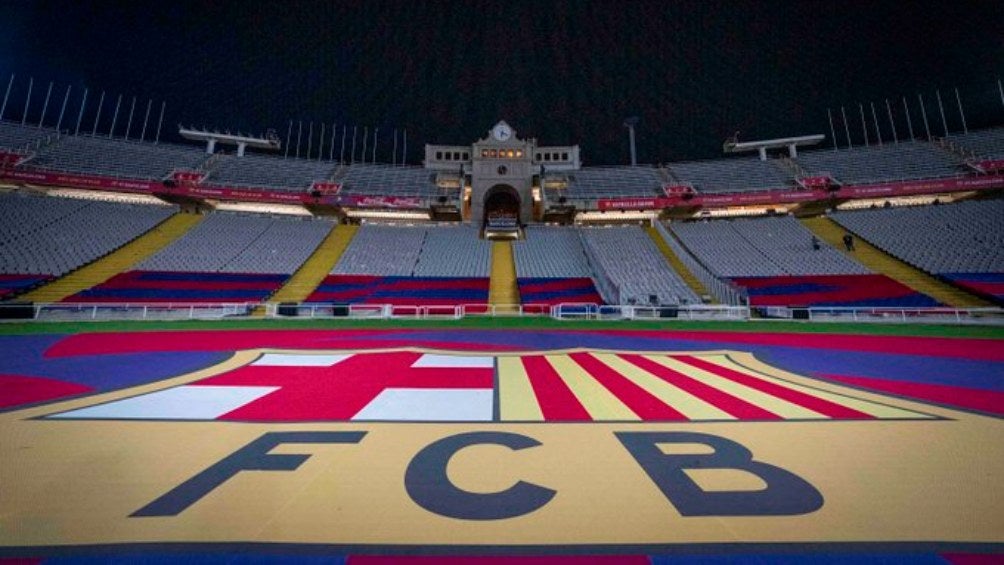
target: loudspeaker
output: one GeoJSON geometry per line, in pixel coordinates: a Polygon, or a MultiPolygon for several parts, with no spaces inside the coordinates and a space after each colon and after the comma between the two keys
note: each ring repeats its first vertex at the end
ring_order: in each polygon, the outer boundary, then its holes
{"type": "Polygon", "coordinates": [[[311,196],[315,199],[319,199],[322,195],[322,193],[318,190],[314,190],[311,192],[311,196]]]}
{"type": "Polygon", "coordinates": [[[164,179],[162,183],[164,187],[169,188],[173,188],[177,185],[176,184],[175,180],[168,178],[170,179],[164,179]]]}
{"type": "Polygon", "coordinates": [[[33,319],[35,315],[34,307],[32,302],[16,302],[0,306],[0,319],[33,319]]]}
{"type": "Polygon", "coordinates": [[[792,308],[792,318],[796,320],[809,320],[809,309],[802,307],[798,308],[792,308]]]}
{"type": "Polygon", "coordinates": [[[337,304],[332,306],[332,317],[347,317],[349,314],[349,305],[345,304],[337,304]]]}
{"type": "Polygon", "coordinates": [[[277,310],[277,314],[281,316],[285,316],[294,317],[298,315],[298,304],[294,302],[284,302],[279,304],[277,310]]]}

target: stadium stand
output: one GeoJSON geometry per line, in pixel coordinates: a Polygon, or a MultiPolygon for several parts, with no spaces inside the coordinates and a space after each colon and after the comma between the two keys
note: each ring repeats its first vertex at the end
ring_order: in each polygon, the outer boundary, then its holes
{"type": "Polygon", "coordinates": [[[436,186],[433,180],[435,174],[421,167],[409,166],[400,166],[377,164],[354,164],[349,166],[346,172],[335,180],[343,185],[342,192],[359,195],[408,197],[431,197],[436,195],[436,186]]]}
{"type": "Polygon", "coordinates": [[[694,254],[718,276],[727,277],[739,277],[827,274],[868,274],[867,269],[844,256],[830,246],[823,246],[818,250],[813,249],[811,233],[794,218],[785,216],[773,218],[676,223],[670,227],[694,254]]]}
{"type": "Polygon", "coordinates": [[[246,154],[242,157],[231,155],[220,155],[214,160],[210,173],[202,183],[212,185],[230,185],[264,187],[282,190],[295,190],[300,191],[308,189],[314,181],[324,181],[331,177],[339,165],[331,162],[296,159],[284,159],[280,157],[246,154]]]}
{"type": "Polygon", "coordinates": [[[484,304],[488,302],[489,288],[489,278],[453,277],[417,277],[350,275],[331,275],[313,292],[306,302],[338,303],[385,304],[409,306],[414,305],[430,305],[449,306],[461,304],[484,304]]]}
{"type": "Polygon", "coordinates": [[[813,234],[793,218],[786,217],[672,224],[672,230],[692,253],[718,277],[727,277],[747,291],[752,306],[935,306],[937,302],[885,276],[871,273],[864,267],[821,241],[817,250],[813,245],[813,234]]]}
{"type": "Polygon", "coordinates": [[[513,243],[518,288],[521,302],[525,304],[550,305],[562,303],[604,303],[592,280],[592,273],[579,235],[575,229],[564,227],[530,226],[525,229],[526,238],[513,243]]]}
{"type": "Polygon", "coordinates": [[[734,192],[746,190],[759,190],[784,188],[794,186],[794,178],[772,161],[764,161],[748,158],[737,158],[671,163],[666,168],[676,177],[685,182],[692,184],[697,191],[707,193],[734,192]]]}
{"type": "Polygon", "coordinates": [[[307,302],[347,302],[414,305],[486,304],[489,293],[490,243],[480,239],[475,228],[467,226],[404,226],[364,225],[357,233],[332,272],[308,298],[307,302]]]}
{"type": "Polygon", "coordinates": [[[874,145],[838,151],[822,150],[803,152],[797,159],[801,166],[812,173],[828,173],[842,184],[955,176],[964,172],[961,162],[954,155],[932,143],[922,142],[905,142],[897,144],[874,145]]]}
{"type": "Polygon", "coordinates": [[[948,139],[971,151],[979,157],[988,158],[1004,158],[1004,128],[990,129],[970,132],[962,134],[951,134],[948,139]]]}
{"type": "Polygon", "coordinates": [[[332,227],[329,221],[272,216],[226,213],[214,213],[180,239],[140,264],[137,270],[221,273],[292,273],[306,260],[332,227]]]}
{"type": "MultiPolygon", "coordinates": [[[[7,275],[60,276],[112,251],[152,228],[176,212],[177,208],[173,206],[134,205],[109,202],[35,196],[18,193],[0,193],[0,273],[7,275]]],[[[17,278],[12,280],[29,280],[17,278]]]]}
{"type": "Polygon", "coordinates": [[[16,151],[30,150],[47,143],[58,137],[58,132],[52,129],[46,128],[40,128],[33,126],[24,126],[15,123],[4,121],[0,121],[0,149],[4,149],[16,151]]]}
{"type": "Polygon", "coordinates": [[[205,153],[195,148],[86,136],[64,136],[54,143],[40,149],[30,163],[33,168],[75,173],[94,174],[126,178],[161,180],[176,168],[196,169],[209,158],[205,153]]]}
{"type": "Polygon", "coordinates": [[[517,275],[521,277],[532,278],[591,277],[592,273],[579,236],[576,230],[563,227],[541,226],[528,226],[525,231],[526,235],[525,239],[513,242],[517,275]]]}
{"type": "Polygon", "coordinates": [[[1004,295],[1000,291],[1001,275],[1004,271],[1004,200],[997,199],[985,201],[970,201],[944,205],[837,212],[830,216],[843,226],[894,256],[922,270],[980,293],[1000,300],[1004,295]]]}
{"type": "Polygon", "coordinates": [[[615,166],[613,167],[601,167],[583,168],[568,175],[569,183],[567,196],[576,199],[587,199],[634,196],[650,196],[662,194],[661,187],[664,181],[656,168],[649,166],[615,166]]]}
{"type": "Polygon", "coordinates": [[[367,224],[361,227],[331,272],[334,275],[359,275],[414,276],[415,268],[425,240],[427,227],[421,226],[403,226],[367,224]]]}
{"type": "Polygon", "coordinates": [[[436,226],[428,229],[425,240],[414,271],[415,276],[440,277],[488,277],[490,269],[491,247],[488,241],[480,239],[476,228],[469,226],[436,226]]]}
{"type": "Polygon", "coordinates": [[[214,213],[186,234],[130,271],[122,273],[99,285],[68,298],[67,302],[104,302],[127,301],[156,302],[251,302],[266,299],[305,261],[331,229],[330,221],[224,213],[214,213]]]}
{"type": "Polygon", "coordinates": [[[700,299],[670,267],[651,239],[639,226],[616,226],[599,228],[585,227],[580,229],[585,250],[598,280],[598,289],[609,304],[672,304],[699,303],[700,299]]]}

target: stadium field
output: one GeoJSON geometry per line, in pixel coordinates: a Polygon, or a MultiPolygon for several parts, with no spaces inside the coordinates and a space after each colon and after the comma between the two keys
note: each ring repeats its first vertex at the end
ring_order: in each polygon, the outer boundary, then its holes
{"type": "Polygon", "coordinates": [[[0,563],[196,562],[493,563],[788,563],[855,562],[992,563],[1004,556],[1004,327],[893,324],[819,324],[788,322],[581,322],[534,318],[470,319],[434,321],[276,320],[1,324],[0,337],[0,563]]]}

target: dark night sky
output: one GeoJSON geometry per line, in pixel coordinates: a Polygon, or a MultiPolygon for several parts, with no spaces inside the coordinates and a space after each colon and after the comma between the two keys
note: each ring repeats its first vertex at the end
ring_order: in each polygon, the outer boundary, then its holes
{"type": "MultiPolygon", "coordinates": [[[[542,144],[580,143],[587,165],[623,163],[629,159],[623,118],[637,114],[640,163],[718,157],[723,138],[740,129],[744,140],[829,132],[825,109],[864,102],[893,98],[901,135],[907,135],[900,97],[907,94],[918,124],[917,93],[923,93],[933,120],[935,89],[942,89],[950,129],[962,129],[952,89],[959,87],[970,127],[1004,123],[996,79],[1004,77],[1004,39],[1001,1],[869,2],[668,1],[654,2],[521,1],[431,2],[414,1],[321,3],[265,2],[32,1],[0,0],[0,91],[14,72],[17,77],[7,118],[20,117],[29,75],[36,79],[36,98],[28,118],[38,120],[45,85],[54,80],[59,98],[69,84],[74,92],[68,111],[75,117],[83,87],[92,89],[84,125],[92,123],[98,91],[109,91],[100,128],[107,131],[116,95],[166,100],[169,129],[180,123],[258,132],[274,127],[284,138],[289,119],[375,127],[381,130],[378,160],[389,161],[391,128],[408,128],[410,162],[419,162],[422,143],[467,143],[482,136],[498,119],[506,119],[524,137],[537,137],[542,144]]],[[[861,141],[860,117],[851,114],[852,136],[861,141]]],[[[882,114],[883,135],[891,137],[887,116],[882,114]]],[[[846,144],[839,121],[837,139],[846,144]]]]}

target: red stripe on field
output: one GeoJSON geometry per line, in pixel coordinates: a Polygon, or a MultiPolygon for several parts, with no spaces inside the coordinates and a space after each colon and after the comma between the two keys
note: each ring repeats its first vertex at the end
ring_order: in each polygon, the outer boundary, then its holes
{"type": "Polygon", "coordinates": [[[450,565],[649,565],[650,561],[647,556],[631,556],[623,555],[601,556],[561,556],[557,555],[547,556],[390,556],[355,555],[347,557],[347,565],[391,565],[403,563],[410,565],[435,565],[439,564],[450,565]]]}
{"type": "Polygon", "coordinates": [[[958,387],[947,385],[906,382],[855,376],[832,375],[826,374],[824,378],[858,387],[931,402],[989,413],[999,416],[1004,416],[1004,393],[997,391],[958,387]]]}
{"type": "Polygon", "coordinates": [[[952,565],[1001,565],[1004,561],[1004,554],[1000,553],[986,554],[974,554],[948,553],[939,555],[952,565]]]}
{"type": "Polygon", "coordinates": [[[526,356],[521,359],[533,389],[545,421],[557,420],[580,421],[592,421],[591,417],[547,360],[542,356],[526,356]]]}
{"type": "Polygon", "coordinates": [[[75,383],[40,377],[0,374],[0,408],[6,408],[61,398],[81,394],[92,391],[91,387],[75,383]]]}
{"type": "Polygon", "coordinates": [[[406,347],[424,347],[448,350],[493,350],[508,351],[522,349],[512,345],[468,344],[460,342],[428,340],[417,340],[408,336],[409,330],[376,330],[216,330],[86,333],[69,336],[55,344],[45,352],[45,357],[176,351],[230,351],[259,348],[308,349],[364,349],[406,347]]]}
{"type": "Polygon", "coordinates": [[[603,386],[626,405],[643,420],[688,420],[688,418],[663,402],[639,386],[600,361],[590,354],[586,353],[575,353],[568,356],[585,370],[603,386]]]}
{"type": "Polygon", "coordinates": [[[676,371],[636,354],[623,354],[619,357],[664,380],[686,392],[718,408],[739,419],[774,420],[784,419],[779,416],[742,399],[738,398],[676,371]]]}
{"type": "Polygon", "coordinates": [[[874,419],[873,416],[848,407],[767,381],[693,356],[681,355],[674,358],[689,365],[712,373],[737,383],[792,403],[832,418],[849,419],[874,419]]]}

